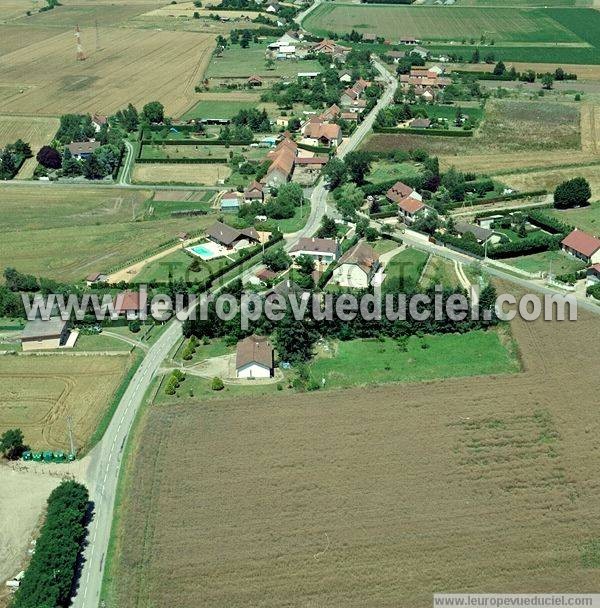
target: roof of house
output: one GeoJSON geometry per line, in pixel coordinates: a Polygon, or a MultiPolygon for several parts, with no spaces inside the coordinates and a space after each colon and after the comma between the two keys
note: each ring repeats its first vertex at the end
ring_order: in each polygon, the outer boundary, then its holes
{"type": "Polygon", "coordinates": [[[253,227],[247,228],[240,230],[218,221],[217,221],[206,230],[207,236],[227,246],[230,245],[240,238],[245,237],[254,240],[259,241],[259,235],[253,227]]]}
{"type": "Polygon", "coordinates": [[[337,241],[333,239],[312,237],[302,237],[291,251],[296,252],[300,251],[320,253],[326,253],[335,254],[338,249],[338,245],[337,241]]]}
{"type": "Polygon", "coordinates": [[[374,33],[365,33],[362,35],[362,39],[365,40],[372,41],[377,40],[377,35],[374,33]]]}
{"type": "Polygon", "coordinates": [[[353,264],[359,266],[364,272],[368,273],[378,261],[379,257],[372,247],[365,242],[361,241],[352,247],[342,255],[339,261],[339,264],[353,264]]]}
{"type": "Polygon", "coordinates": [[[252,83],[254,82],[258,83],[262,83],[263,81],[261,77],[257,75],[251,75],[247,80],[248,83],[252,83]]]}
{"type": "Polygon", "coordinates": [[[310,294],[310,290],[302,287],[290,279],[287,279],[282,281],[273,287],[271,291],[265,296],[268,298],[275,295],[285,298],[292,294],[301,295],[305,293],[310,294]]]}
{"type": "Polygon", "coordinates": [[[40,339],[56,337],[61,335],[66,325],[66,321],[64,321],[59,317],[54,317],[47,320],[38,319],[30,321],[29,320],[21,334],[21,339],[40,339]]]}
{"type": "Polygon", "coordinates": [[[595,253],[600,250],[600,239],[597,238],[581,230],[575,229],[562,241],[562,245],[563,245],[587,257],[591,257],[595,253]]]}
{"type": "Polygon", "coordinates": [[[101,273],[95,272],[88,275],[85,280],[89,282],[95,282],[99,280],[103,276],[101,273]]]}
{"type": "Polygon", "coordinates": [[[263,192],[264,186],[260,182],[254,181],[244,190],[244,198],[263,198],[263,192]]]}
{"type": "Polygon", "coordinates": [[[139,312],[143,307],[140,301],[140,293],[133,291],[125,291],[117,294],[114,301],[114,309],[116,313],[131,312],[139,312]]]}
{"type": "Polygon", "coordinates": [[[340,115],[341,111],[340,107],[336,104],[333,104],[326,110],[320,116],[321,119],[325,120],[329,120],[334,118],[339,115],[340,115]]]}
{"type": "Polygon", "coordinates": [[[73,155],[84,154],[90,154],[94,152],[101,144],[97,141],[88,141],[84,142],[72,142],[66,146],[73,155]]]}
{"type": "Polygon", "coordinates": [[[226,191],[228,192],[224,193],[221,200],[225,200],[229,199],[230,200],[238,200],[238,196],[237,192],[233,191],[226,191]]]}
{"type": "Polygon", "coordinates": [[[386,53],[388,56],[394,59],[399,59],[405,57],[406,53],[402,51],[391,50],[386,53]]]}
{"type": "Polygon", "coordinates": [[[589,267],[587,270],[588,273],[594,273],[600,275],[600,262],[589,267]]]}
{"type": "Polygon", "coordinates": [[[431,124],[431,120],[427,118],[416,118],[410,122],[410,127],[413,128],[428,128],[431,124]]]}
{"type": "Polygon", "coordinates": [[[102,125],[107,124],[108,120],[106,116],[98,114],[94,114],[92,117],[92,122],[97,123],[95,124],[102,125]]]}
{"type": "Polygon", "coordinates": [[[417,212],[426,207],[421,201],[416,199],[409,196],[398,203],[398,207],[405,212],[412,214],[417,212]]]}
{"type": "Polygon", "coordinates": [[[317,52],[329,53],[333,53],[350,52],[351,48],[336,44],[334,40],[325,39],[317,43],[312,49],[317,52]]]}
{"type": "Polygon", "coordinates": [[[258,271],[255,276],[260,279],[264,281],[270,280],[274,279],[277,275],[277,273],[267,268],[265,268],[258,271]]]}
{"type": "Polygon", "coordinates": [[[492,235],[493,231],[482,227],[478,225],[460,221],[455,223],[455,229],[457,233],[461,234],[471,233],[475,236],[477,240],[481,241],[485,241],[489,239],[492,235]]]}
{"type": "Polygon", "coordinates": [[[339,125],[332,123],[309,122],[305,129],[304,134],[306,137],[314,139],[325,139],[331,141],[340,139],[341,135],[341,128],[339,125]]]}
{"type": "Polygon", "coordinates": [[[313,157],[298,157],[296,160],[296,164],[301,165],[325,165],[329,160],[329,158],[325,156],[315,156],[313,157]]]}
{"type": "Polygon", "coordinates": [[[344,91],[343,91],[342,95],[346,95],[347,96],[351,99],[353,100],[358,99],[358,98],[360,94],[358,91],[353,88],[349,88],[344,91]]]}
{"type": "Polygon", "coordinates": [[[358,116],[356,112],[344,112],[340,115],[343,120],[347,120],[358,121],[358,116]]]}
{"type": "Polygon", "coordinates": [[[286,138],[280,142],[274,150],[270,152],[268,156],[272,161],[267,171],[268,174],[276,170],[283,172],[286,176],[290,175],[293,169],[297,151],[297,144],[288,138],[286,138]]]}
{"type": "Polygon", "coordinates": [[[236,356],[236,367],[237,369],[253,363],[272,369],[273,367],[273,348],[269,340],[265,337],[252,335],[238,342],[236,356]]]}
{"type": "Polygon", "coordinates": [[[387,191],[386,196],[391,202],[397,203],[411,195],[414,191],[414,189],[400,181],[398,181],[387,191]]]}

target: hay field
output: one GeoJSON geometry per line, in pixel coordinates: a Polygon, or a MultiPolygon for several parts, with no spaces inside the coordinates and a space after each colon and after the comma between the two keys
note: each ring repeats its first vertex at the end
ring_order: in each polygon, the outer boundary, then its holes
{"type": "Polygon", "coordinates": [[[214,216],[138,220],[144,213],[145,203],[151,196],[151,191],[96,188],[81,188],[63,187],[53,184],[45,186],[5,186],[0,189],[0,209],[3,219],[3,233],[0,242],[0,268],[11,266],[21,271],[60,280],[80,280],[93,271],[106,271],[116,265],[124,263],[175,237],[180,232],[197,230],[214,220],[214,216]]]}
{"type": "Polygon", "coordinates": [[[37,163],[35,156],[41,147],[46,144],[51,142],[59,127],[59,120],[56,118],[34,117],[18,117],[0,116],[0,149],[9,143],[13,143],[19,138],[30,144],[34,157],[25,161],[17,177],[21,179],[28,179],[32,177],[37,163]]]}
{"type": "Polygon", "coordinates": [[[34,43],[44,41],[58,34],[65,30],[54,27],[27,27],[23,25],[19,25],[12,23],[4,25],[0,23],[0,55],[4,55],[22,48],[34,43]]]}
{"type": "Polygon", "coordinates": [[[581,312],[577,323],[513,323],[513,333],[521,348],[525,372],[517,375],[458,379],[345,391],[248,401],[244,398],[146,409],[134,442],[134,455],[127,470],[116,540],[116,557],[109,575],[108,604],[128,607],[262,606],[430,607],[433,591],[471,592],[594,591],[600,583],[600,570],[581,567],[581,547],[600,536],[599,488],[595,457],[600,424],[595,410],[600,381],[596,372],[600,343],[589,338],[597,332],[598,320],[581,312]]]}
{"type": "Polygon", "coordinates": [[[592,198],[596,199],[600,198],[600,158],[599,163],[595,165],[559,169],[539,170],[525,173],[523,172],[502,175],[502,182],[515,189],[522,190],[528,190],[545,189],[549,191],[553,191],[557,185],[564,181],[578,177],[584,177],[590,184],[592,191],[592,198]]]}
{"type": "Polygon", "coordinates": [[[585,44],[583,40],[556,20],[546,14],[545,10],[511,7],[498,7],[482,9],[475,7],[457,7],[445,8],[426,6],[362,5],[338,2],[324,4],[310,13],[302,25],[312,33],[325,34],[328,30],[339,33],[348,32],[352,30],[377,32],[380,36],[398,39],[401,35],[430,40],[460,40],[472,38],[478,39],[483,33],[497,42],[555,43],[566,42],[585,44]]]}
{"type": "Polygon", "coordinates": [[[89,447],[89,441],[106,411],[112,397],[133,360],[131,355],[125,354],[112,356],[82,356],[60,355],[3,357],[0,364],[0,429],[21,428],[24,434],[25,442],[34,449],[68,449],[67,417],[72,416],[75,440],[79,449],[89,447]]]}
{"type": "Polygon", "coordinates": [[[220,164],[150,164],[136,164],[133,171],[132,180],[135,183],[173,183],[205,185],[215,185],[219,180],[223,180],[231,175],[231,170],[228,165],[220,164]]]}
{"type": "Polygon", "coordinates": [[[176,115],[188,108],[194,100],[194,88],[206,68],[214,45],[214,37],[199,33],[158,31],[117,28],[100,28],[101,47],[96,51],[94,44],[95,33],[93,28],[82,28],[82,40],[88,56],[86,61],[76,62],[73,32],[61,33],[47,40],[34,43],[0,58],[0,83],[9,83],[5,88],[0,87],[0,103],[4,113],[41,116],[75,112],[96,112],[110,114],[131,102],[139,107],[150,100],[161,99],[168,114],[176,115]]]}

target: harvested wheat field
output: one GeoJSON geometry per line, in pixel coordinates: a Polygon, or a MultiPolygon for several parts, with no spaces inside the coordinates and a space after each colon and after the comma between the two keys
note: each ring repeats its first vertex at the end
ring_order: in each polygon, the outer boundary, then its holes
{"type": "Polygon", "coordinates": [[[533,171],[528,173],[521,172],[510,174],[502,175],[502,182],[515,189],[525,191],[544,189],[552,192],[561,182],[578,177],[583,177],[587,179],[592,189],[592,197],[597,200],[600,196],[600,163],[595,165],[574,167],[575,168],[554,169],[533,171]]]}
{"type": "Polygon", "coordinates": [[[26,160],[19,172],[18,178],[23,179],[30,179],[37,165],[35,156],[42,146],[51,142],[59,127],[59,120],[56,118],[34,117],[24,117],[20,116],[16,117],[0,116],[0,149],[9,143],[13,143],[20,138],[31,146],[34,157],[26,160]]]}
{"type": "Polygon", "coordinates": [[[226,179],[231,174],[231,170],[226,164],[157,164],[150,163],[146,164],[136,164],[133,171],[132,180],[135,183],[161,183],[210,185],[216,185],[218,181],[226,179]]]}
{"type": "MultiPolygon", "coordinates": [[[[0,82],[11,83],[6,88],[0,87],[0,104],[6,114],[57,115],[72,112],[95,112],[110,114],[131,102],[138,107],[151,100],[160,99],[169,114],[178,114],[188,108],[194,100],[194,87],[201,77],[211,56],[214,40],[212,36],[199,33],[100,28],[101,47],[97,51],[92,44],[87,51],[87,60],[75,61],[74,39],[72,32],[61,33],[41,42],[36,42],[0,58],[0,82]]],[[[96,38],[93,28],[82,28],[82,40],[96,38]]]]}
{"type": "Polygon", "coordinates": [[[68,449],[67,417],[72,417],[75,442],[79,450],[88,448],[90,440],[107,410],[111,399],[132,362],[132,356],[125,353],[111,356],[95,355],[77,356],[69,354],[30,356],[5,356],[0,359],[0,432],[12,428],[21,428],[26,442],[33,449],[68,449]]]}
{"type": "Polygon", "coordinates": [[[582,313],[576,323],[515,322],[512,329],[521,349],[525,371],[519,374],[403,384],[251,401],[245,399],[202,402],[148,408],[143,415],[125,480],[107,605],[191,608],[253,606],[431,607],[433,591],[472,592],[594,592],[600,584],[600,570],[582,567],[582,552],[600,537],[600,484],[597,473],[599,423],[598,412],[600,341],[589,339],[598,335],[598,318],[582,313]]]}

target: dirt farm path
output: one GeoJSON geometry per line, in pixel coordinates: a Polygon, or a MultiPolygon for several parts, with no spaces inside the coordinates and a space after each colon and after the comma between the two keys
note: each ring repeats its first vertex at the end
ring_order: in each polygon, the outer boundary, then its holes
{"type": "Polygon", "coordinates": [[[189,246],[201,240],[204,237],[196,237],[173,246],[140,261],[114,273],[109,275],[107,281],[110,283],[117,283],[122,281],[129,282],[148,264],[154,261],[162,258],[181,249],[189,246]]]}
{"type": "Polygon", "coordinates": [[[592,154],[598,154],[600,151],[600,144],[599,140],[600,134],[600,107],[590,102],[585,102],[581,107],[581,141],[582,151],[592,154]]]}

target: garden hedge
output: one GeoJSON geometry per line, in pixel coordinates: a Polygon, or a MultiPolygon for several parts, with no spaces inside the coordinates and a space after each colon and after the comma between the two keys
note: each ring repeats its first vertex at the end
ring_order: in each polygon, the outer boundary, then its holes
{"type": "Polygon", "coordinates": [[[411,128],[389,127],[382,127],[374,126],[372,130],[376,133],[397,134],[409,134],[429,136],[439,136],[450,137],[467,138],[473,136],[473,130],[456,130],[456,131],[440,129],[419,129],[411,128]]]}

